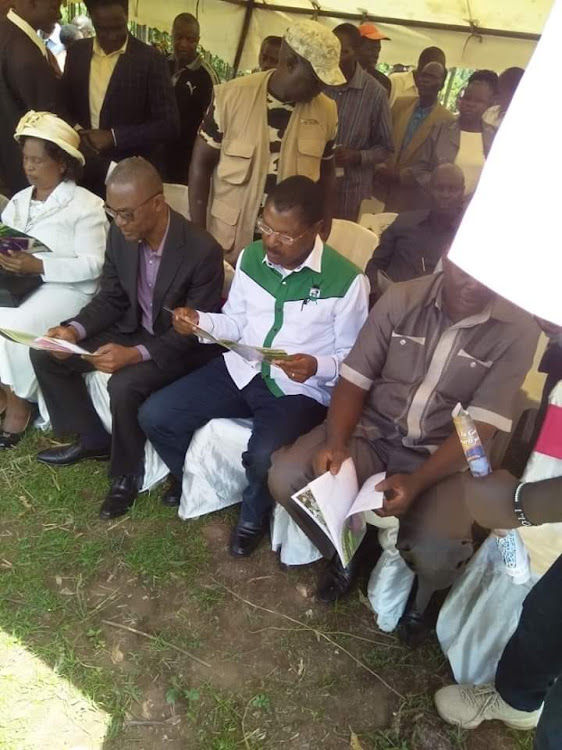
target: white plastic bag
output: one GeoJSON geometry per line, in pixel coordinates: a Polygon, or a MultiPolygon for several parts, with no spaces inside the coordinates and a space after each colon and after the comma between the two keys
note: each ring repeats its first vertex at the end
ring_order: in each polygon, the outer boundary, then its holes
{"type": "Polygon", "coordinates": [[[405,609],[415,576],[405,562],[396,548],[399,526],[399,521],[396,517],[381,518],[373,514],[367,514],[369,523],[379,528],[379,540],[383,551],[369,579],[367,594],[371,605],[377,617],[378,627],[385,632],[392,632],[396,627],[405,609]]]}
{"type": "Polygon", "coordinates": [[[444,653],[448,658],[457,683],[483,684],[494,680],[497,665],[507,643],[518,624],[523,602],[537,579],[535,575],[527,582],[518,586],[507,572],[494,537],[490,536],[468,564],[463,574],[454,584],[440,612],[437,624],[437,636],[444,653]]]}

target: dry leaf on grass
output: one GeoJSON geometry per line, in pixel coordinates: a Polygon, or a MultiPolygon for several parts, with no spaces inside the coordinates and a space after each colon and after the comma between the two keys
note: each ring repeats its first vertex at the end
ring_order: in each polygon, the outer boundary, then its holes
{"type": "Polygon", "coordinates": [[[357,735],[353,732],[351,732],[350,741],[350,750],[363,750],[363,748],[359,741],[359,739],[357,735]]]}

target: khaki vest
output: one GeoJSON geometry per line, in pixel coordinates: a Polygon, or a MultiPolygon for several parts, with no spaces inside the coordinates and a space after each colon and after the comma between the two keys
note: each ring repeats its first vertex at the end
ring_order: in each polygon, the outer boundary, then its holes
{"type": "MultiPolygon", "coordinates": [[[[215,103],[216,117],[224,135],[219,162],[212,176],[207,228],[225,250],[229,260],[234,261],[242,249],[252,241],[264,190],[270,157],[267,118],[267,87],[272,71],[247,76],[215,87],[215,103]]],[[[320,175],[321,161],[327,142],[335,139],[337,131],[337,111],[335,103],[321,93],[311,103],[297,104],[292,114],[281,145],[279,171],[279,181],[293,175],[304,175],[317,182],[320,175]]]]}

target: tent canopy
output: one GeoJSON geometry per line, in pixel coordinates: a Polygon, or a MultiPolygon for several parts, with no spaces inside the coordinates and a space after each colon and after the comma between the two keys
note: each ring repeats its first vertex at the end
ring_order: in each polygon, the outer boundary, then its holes
{"type": "Polygon", "coordinates": [[[437,45],[445,51],[449,67],[488,68],[500,71],[513,65],[526,67],[554,0],[415,0],[380,0],[374,5],[362,5],[362,0],[238,0],[133,0],[131,7],[132,21],[168,31],[175,16],[181,12],[191,12],[200,18],[203,45],[229,63],[234,63],[246,19],[248,29],[239,64],[240,70],[250,70],[256,66],[259,46],[263,37],[272,34],[283,35],[286,27],[299,18],[314,17],[315,9],[319,12],[317,20],[331,28],[345,20],[359,23],[363,17],[374,21],[392,40],[383,43],[380,62],[415,64],[420,51],[426,46],[437,45]]]}

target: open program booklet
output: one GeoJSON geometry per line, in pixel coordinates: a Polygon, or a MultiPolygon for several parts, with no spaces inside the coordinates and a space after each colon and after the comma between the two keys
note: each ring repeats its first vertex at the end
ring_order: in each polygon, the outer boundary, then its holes
{"type": "Polygon", "coordinates": [[[216,344],[235,352],[244,359],[251,362],[271,362],[275,360],[282,360],[288,358],[289,355],[283,350],[264,347],[256,347],[224,339],[218,339],[204,329],[198,326],[194,326],[194,334],[199,338],[216,344]]]}
{"type": "Polygon", "coordinates": [[[15,230],[0,222],[0,253],[9,253],[9,251],[16,251],[32,253],[43,252],[50,252],[49,249],[36,239],[22,232],[15,230]]]}
{"type": "Polygon", "coordinates": [[[365,512],[381,508],[383,504],[383,493],[375,491],[375,486],[385,478],[385,474],[381,473],[371,476],[359,491],[355,467],[352,459],[348,458],[342,465],[339,473],[335,476],[328,472],[314,480],[301,490],[293,495],[292,499],[303,509],[331,540],[344,566],[348,565],[362,541],[366,530],[365,512]]]}
{"type": "Polygon", "coordinates": [[[33,349],[51,351],[61,353],[85,355],[92,356],[96,355],[73,343],[59,339],[45,336],[38,336],[25,332],[8,329],[0,328],[0,335],[10,341],[21,344],[33,349]]]}

